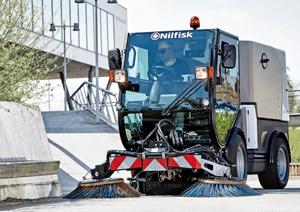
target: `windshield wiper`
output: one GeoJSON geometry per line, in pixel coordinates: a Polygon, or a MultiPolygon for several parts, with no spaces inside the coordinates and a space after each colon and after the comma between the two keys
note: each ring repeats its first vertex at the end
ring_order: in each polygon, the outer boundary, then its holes
{"type": "Polygon", "coordinates": [[[202,80],[201,81],[197,80],[195,80],[191,85],[186,88],[183,92],[179,94],[177,98],[166,107],[162,112],[162,116],[169,115],[171,111],[177,107],[177,106],[181,104],[188,98],[192,95],[199,89],[203,87],[206,83],[206,81],[202,80]]]}

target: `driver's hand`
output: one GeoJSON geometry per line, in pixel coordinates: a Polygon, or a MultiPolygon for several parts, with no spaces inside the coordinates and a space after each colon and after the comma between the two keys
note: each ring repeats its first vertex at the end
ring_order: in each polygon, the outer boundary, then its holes
{"type": "Polygon", "coordinates": [[[148,75],[149,79],[153,80],[157,80],[156,76],[155,78],[155,72],[153,67],[151,70],[150,68],[150,72],[149,70],[148,75]]]}
{"type": "Polygon", "coordinates": [[[157,80],[166,81],[170,80],[174,81],[175,80],[179,81],[183,81],[183,77],[179,74],[177,73],[172,69],[168,67],[164,66],[154,66],[149,73],[149,78],[153,80],[157,80]],[[150,76],[153,75],[153,77],[150,76]]]}
{"type": "Polygon", "coordinates": [[[163,66],[153,66],[149,72],[149,78],[152,80],[158,80],[157,77],[158,75],[159,77],[162,73],[161,67],[163,66]]]}
{"type": "Polygon", "coordinates": [[[169,71],[170,68],[165,66],[154,66],[153,69],[154,74],[157,75],[158,75],[166,71],[169,71]]]}
{"type": "Polygon", "coordinates": [[[149,78],[152,80],[157,80],[157,76],[156,78],[155,75],[151,73],[149,73],[149,78]]]}

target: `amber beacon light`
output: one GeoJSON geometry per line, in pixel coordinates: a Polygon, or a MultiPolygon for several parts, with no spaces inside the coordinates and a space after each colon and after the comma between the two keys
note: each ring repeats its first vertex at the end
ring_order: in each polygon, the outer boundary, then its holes
{"type": "Polygon", "coordinates": [[[198,17],[197,16],[193,16],[190,21],[190,27],[194,29],[195,30],[200,27],[200,21],[198,17]]]}

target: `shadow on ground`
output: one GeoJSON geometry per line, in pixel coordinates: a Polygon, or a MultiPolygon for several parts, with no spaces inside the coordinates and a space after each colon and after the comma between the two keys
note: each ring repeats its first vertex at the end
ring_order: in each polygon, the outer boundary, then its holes
{"type": "Polygon", "coordinates": [[[300,194],[300,185],[299,188],[286,188],[282,190],[278,189],[273,190],[269,189],[254,189],[258,192],[263,195],[266,194],[298,194],[296,193],[300,194]]]}

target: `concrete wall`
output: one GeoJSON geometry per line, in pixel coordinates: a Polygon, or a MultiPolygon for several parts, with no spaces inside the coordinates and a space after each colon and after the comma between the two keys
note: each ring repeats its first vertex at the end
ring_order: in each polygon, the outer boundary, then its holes
{"type": "Polygon", "coordinates": [[[0,176],[0,200],[4,200],[8,198],[23,199],[32,199],[53,196],[60,196],[61,194],[57,176],[58,166],[59,162],[53,161],[45,129],[40,111],[36,111],[19,104],[8,102],[0,102],[0,165],[1,169],[0,176]],[[39,172],[35,170],[36,165],[41,163],[43,161],[43,166],[46,167],[43,171],[39,172]],[[8,172],[16,172],[13,174],[8,172]]]}
{"type": "Polygon", "coordinates": [[[27,108],[22,105],[8,102],[0,102],[0,140],[1,142],[0,161],[32,160],[52,160],[50,149],[45,131],[45,128],[43,123],[42,118],[40,113],[31,109],[27,108]]]}

